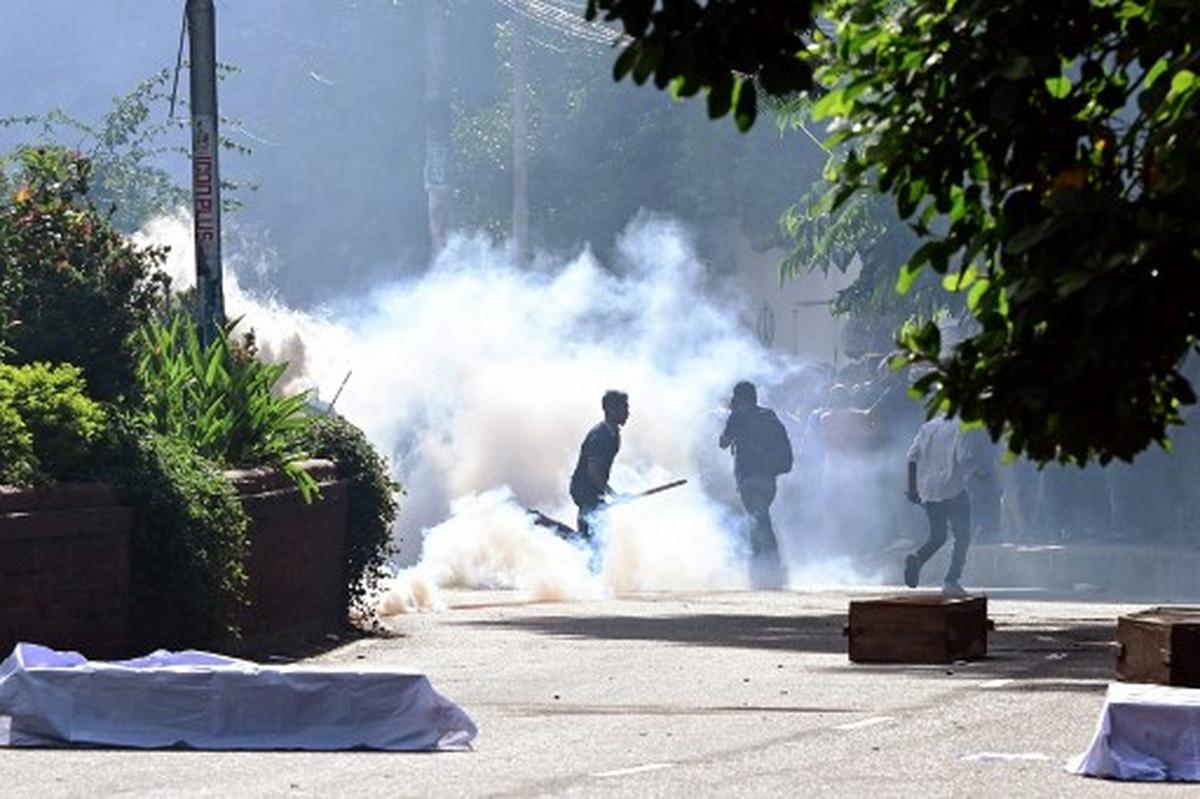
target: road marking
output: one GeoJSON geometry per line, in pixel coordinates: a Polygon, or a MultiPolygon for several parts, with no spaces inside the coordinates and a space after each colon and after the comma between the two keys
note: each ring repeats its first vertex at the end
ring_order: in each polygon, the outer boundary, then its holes
{"type": "Polygon", "coordinates": [[[607,778],[623,776],[659,770],[671,767],[674,763],[652,763],[639,766],[602,772],[593,773],[591,776],[597,778],[607,778]]]}
{"type": "Polygon", "coordinates": [[[850,731],[870,727],[889,722],[895,719],[889,716],[880,716],[878,717],[872,717],[855,722],[835,726],[833,729],[844,731],[850,731]]]}
{"type": "Polygon", "coordinates": [[[1006,686],[1014,682],[1014,680],[1009,678],[1001,678],[984,681],[977,686],[982,689],[992,689],[1006,686]]]}
{"type": "Polygon", "coordinates": [[[986,752],[974,753],[976,754],[963,755],[960,759],[964,761],[985,763],[1023,761],[1049,761],[1051,757],[1039,752],[1007,753],[986,752]]]}

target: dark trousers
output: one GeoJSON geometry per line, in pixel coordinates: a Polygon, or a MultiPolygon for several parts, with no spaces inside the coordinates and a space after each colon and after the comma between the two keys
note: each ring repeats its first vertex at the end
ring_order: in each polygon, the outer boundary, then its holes
{"type": "Polygon", "coordinates": [[[949,568],[945,579],[946,583],[957,583],[961,576],[971,539],[971,507],[966,490],[952,498],[944,501],[922,503],[929,522],[929,538],[915,554],[922,567],[947,541],[947,526],[954,533],[954,541],[949,568]]]}
{"type": "Polygon", "coordinates": [[[590,542],[593,537],[593,533],[590,524],[594,514],[602,507],[603,503],[598,500],[591,502],[580,502],[577,498],[576,501],[579,509],[577,519],[577,531],[581,537],[590,542]]]}
{"type": "Polygon", "coordinates": [[[743,507],[751,518],[750,542],[753,559],[752,578],[755,583],[770,587],[780,587],[786,584],[786,575],[781,562],[778,544],[770,516],[770,506],[776,494],[776,480],[774,476],[750,475],[739,480],[738,488],[743,507]],[[755,574],[756,568],[761,571],[761,576],[755,574]]]}

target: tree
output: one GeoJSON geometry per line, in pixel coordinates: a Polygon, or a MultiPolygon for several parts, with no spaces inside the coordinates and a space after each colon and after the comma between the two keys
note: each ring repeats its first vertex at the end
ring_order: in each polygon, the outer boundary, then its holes
{"type": "MultiPolygon", "coordinates": [[[[611,47],[520,17],[526,27],[527,135],[520,138],[527,161],[530,244],[539,249],[562,250],[577,248],[579,241],[591,242],[603,260],[610,260],[610,245],[640,209],[674,214],[696,228],[701,255],[718,264],[725,261],[730,222],[736,222],[756,246],[782,240],[776,219],[794,197],[796,185],[807,185],[819,176],[824,157],[795,157],[795,141],[765,126],[740,137],[735,129],[710,125],[702,113],[678,113],[673,104],[612,82],[602,68],[611,58],[611,47]]],[[[455,97],[454,151],[462,176],[457,180],[456,209],[464,223],[504,237],[510,231],[513,211],[513,113],[513,20],[486,20],[475,10],[471,20],[488,26],[500,68],[491,67],[497,84],[486,87],[462,74],[452,81],[455,97]]],[[[477,63],[473,75],[486,68],[477,63]]]]}
{"type": "MultiPolygon", "coordinates": [[[[89,196],[99,208],[107,212],[113,225],[121,232],[132,233],[154,217],[171,213],[190,205],[190,192],[179,185],[165,165],[166,158],[177,157],[182,161],[190,157],[182,135],[188,124],[183,117],[167,117],[168,88],[171,82],[171,72],[165,69],[138,83],[128,94],[114,98],[111,110],[97,123],[85,122],[57,108],[41,115],[0,117],[0,127],[27,127],[39,129],[41,143],[50,147],[64,146],[71,141],[90,164],[89,196]]],[[[237,191],[254,186],[222,179],[223,205],[226,211],[236,210],[241,205],[237,191]]],[[[221,136],[221,148],[248,155],[250,149],[221,136]]],[[[223,79],[237,70],[221,64],[219,77],[223,79]]],[[[237,126],[237,121],[222,116],[222,123],[237,126]]]]}
{"type": "Polygon", "coordinates": [[[0,347],[6,362],[17,365],[40,362],[76,364],[83,370],[90,396],[106,401],[130,395],[134,385],[134,352],[129,338],[164,304],[169,280],[161,270],[166,250],[161,247],[137,247],[116,230],[107,214],[100,211],[89,197],[90,161],[77,153],[57,148],[26,148],[19,151],[20,163],[4,181],[12,193],[0,197],[0,347]]]}
{"type": "MultiPolygon", "coordinates": [[[[1129,460],[1153,441],[1168,446],[1168,431],[1196,396],[1182,370],[1200,335],[1200,199],[1193,188],[1200,179],[1199,7],[1188,0],[970,0],[953,4],[932,0],[834,0],[821,6],[824,18],[807,47],[783,53],[789,39],[770,33],[782,10],[809,4],[779,0],[656,3],[652,0],[590,0],[588,13],[621,20],[634,40],[617,60],[642,65],[634,79],[654,73],[657,84],[709,89],[710,111],[723,111],[721,72],[781,97],[807,88],[805,72],[767,69],[784,55],[809,68],[822,92],[813,112],[830,123],[831,146],[842,146],[831,207],[840,208],[863,189],[884,193],[923,242],[908,256],[896,284],[904,292],[926,267],[948,276],[947,287],[964,293],[980,330],[943,358],[935,325],[908,325],[899,339],[908,361],[928,361],[935,368],[917,384],[930,405],[984,424],[994,437],[1006,434],[1010,450],[1043,461],[1129,460]],[[742,11],[727,44],[704,26],[742,11]],[[691,48],[691,60],[666,56],[691,48]],[[743,41],[762,41],[747,53],[743,41]]],[[[797,11],[789,31],[802,37],[805,15],[797,11]]]]}

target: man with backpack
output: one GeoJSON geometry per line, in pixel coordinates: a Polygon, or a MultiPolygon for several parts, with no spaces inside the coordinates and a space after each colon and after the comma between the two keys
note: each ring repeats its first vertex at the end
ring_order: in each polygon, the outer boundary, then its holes
{"type": "Polygon", "coordinates": [[[718,443],[722,449],[731,448],[734,459],[734,474],[743,507],[752,520],[750,539],[752,554],[756,565],[763,570],[761,582],[766,587],[781,587],[786,585],[786,573],[780,558],[778,543],[770,517],[770,506],[776,494],[776,477],[791,470],[793,457],[791,445],[785,428],[773,411],[758,405],[756,388],[751,382],[743,381],[735,385],[730,403],[730,414],[718,443]]]}

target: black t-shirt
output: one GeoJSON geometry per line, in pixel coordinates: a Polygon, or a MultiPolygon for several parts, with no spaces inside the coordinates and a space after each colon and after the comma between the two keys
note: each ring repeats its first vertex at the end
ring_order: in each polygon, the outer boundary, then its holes
{"type": "Polygon", "coordinates": [[[581,506],[598,504],[604,495],[604,487],[607,483],[612,464],[620,447],[620,436],[618,431],[603,421],[591,429],[582,443],[576,467],[571,479],[570,491],[573,501],[581,506]],[[587,465],[589,459],[597,459],[600,464],[600,470],[604,478],[604,484],[596,486],[588,474],[587,465]]]}
{"type": "Polygon", "coordinates": [[[759,406],[732,411],[728,419],[721,439],[731,440],[734,459],[735,481],[740,482],[747,477],[761,475],[774,476],[764,461],[764,451],[767,444],[763,439],[769,429],[779,422],[772,410],[759,406]]]}

